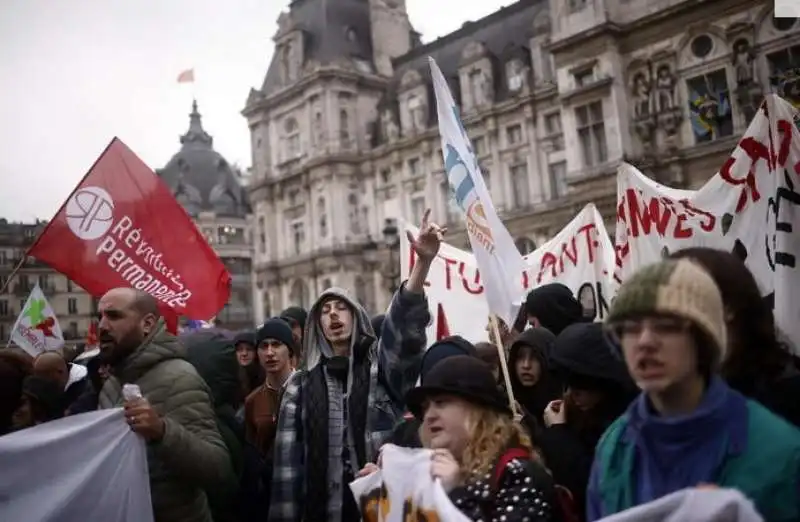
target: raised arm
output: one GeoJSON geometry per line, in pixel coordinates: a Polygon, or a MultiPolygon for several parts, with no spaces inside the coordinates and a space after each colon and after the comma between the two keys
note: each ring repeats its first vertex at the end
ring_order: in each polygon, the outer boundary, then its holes
{"type": "Polygon", "coordinates": [[[426,210],[419,233],[415,239],[409,232],[408,238],[417,258],[408,280],[404,282],[394,296],[382,328],[378,349],[379,369],[393,399],[397,402],[401,401],[407,391],[416,384],[423,352],[427,344],[426,329],[431,320],[429,305],[424,293],[424,284],[433,261],[438,253],[445,229],[429,222],[430,210],[426,210]]]}

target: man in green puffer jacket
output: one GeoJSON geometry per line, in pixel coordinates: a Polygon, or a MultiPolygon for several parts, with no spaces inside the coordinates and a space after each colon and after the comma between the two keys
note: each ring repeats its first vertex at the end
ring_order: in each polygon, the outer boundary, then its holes
{"type": "Polygon", "coordinates": [[[155,522],[213,522],[205,490],[235,487],[236,478],[228,451],[219,432],[208,386],[185,358],[185,351],[175,336],[168,333],[158,311],[158,304],[151,295],[129,288],[115,288],[102,297],[98,306],[100,321],[98,325],[101,355],[112,370],[100,393],[99,407],[103,409],[123,406],[131,429],[146,440],[153,509],[155,522]],[[144,398],[125,402],[122,392],[123,384],[137,384],[144,398]]]}

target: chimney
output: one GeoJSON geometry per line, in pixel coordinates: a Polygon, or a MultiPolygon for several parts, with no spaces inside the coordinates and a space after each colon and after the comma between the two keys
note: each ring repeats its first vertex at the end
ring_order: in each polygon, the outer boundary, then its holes
{"type": "Polygon", "coordinates": [[[385,76],[392,76],[393,72],[391,59],[401,56],[409,52],[411,48],[411,34],[412,30],[406,9],[405,0],[369,0],[372,44],[373,50],[373,60],[378,73],[385,76]]]}

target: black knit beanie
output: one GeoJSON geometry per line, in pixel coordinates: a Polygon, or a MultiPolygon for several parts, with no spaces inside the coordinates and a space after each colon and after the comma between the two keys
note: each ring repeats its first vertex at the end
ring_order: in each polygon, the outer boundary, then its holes
{"type": "Polygon", "coordinates": [[[296,348],[292,330],[287,321],[281,318],[270,318],[259,328],[256,334],[256,347],[264,341],[268,339],[273,339],[286,345],[289,349],[291,354],[294,354],[296,348]]]}

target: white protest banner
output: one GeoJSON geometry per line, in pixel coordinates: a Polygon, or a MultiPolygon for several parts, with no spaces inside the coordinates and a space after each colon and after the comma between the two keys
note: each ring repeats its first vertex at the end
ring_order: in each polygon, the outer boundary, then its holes
{"type": "Polygon", "coordinates": [[[0,521],[52,522],[68,522],[100,521],[105,522],[153,522],[153,517],[145,440],[130,430],[121,408],[80,414],[45,423],[0,437],[0,521]]]}
{"type": "Polygon", "coordinates": [[[45,351],[56,350],[64,345],[63,334],[57,318],[53,310],[42,291],[38,282],[31,292],[12,329],[10,340],[34,357],[45,351]]]}
{"type": "Polygon", "coordinates": [[[796,346],[800,337],[800,322],[796,321],[800,280],[797,274],[797,257],[800,253],[800,237],[793,229],[800,224],[800,194],[797,190],[800,172],[800,136],[794,123],[796,111],[789,103],[771,94],[766,99],[737,146],[718,172],[698,191],[690,191],[670,189],[647,178],[631,165],[623,164],[619,170],[614,281],[620,282],[641,266],[658,261],[663,255],[683,248],[701,246],[731,251],[743,259],[756,278],[764,296],[773,303],[777,324],[796,346]]]}
{"type": "MultiPolygon", "coordinates": [[[[614,251],[602,218],[594,205],[589,204],[563,229],[552,239],[525,257],[526,268],[519,275],[514,293],[515,303],[522,302],[530,290],[537,286],[553,282],[559,282],[569,287],[583,305],[587,316],[600,320],[604,318],[610,301],[616,291],[616,285],[611,281],[610,274],[613,267],[614,251]]],[[[429,342],[436,341],[436,325],[445,322],[449,327],[450,333],[460,335],[472,342],[488,340],[486,329],[489,313],[480,272],[473,255],[444,242],[430,270],[426,284],[426,291],[433,320],[427,331],[429,342]],[[445,317],[439,317],[440,304],[445,317]]],[[[401,233],[401,275],[407,279],[415,260],[405,235],[401,233]]],[[[405,229],[415,235],[419,229],[405,223],[405,229]]]]}
{"type": "Polygon", "coordinates": [[[517,314],[516,296],[519,283],[519,275],[524,269],[524,261],[508,231],[494,208],[476,157],[447,83],[433,58],[429,58],[430,66],[437,106],[438,121],[444,165],[449,185],[454,195],[454,200],[464,214],[467,232],[477,265],[484,274],[486,285],[486,299],[491,313],[501,318],[508,324],[512,324],[517,314]]]}
{"type": "Polygon", "coordinates": [[[379,471],[353,481],[350,486],[357,504],[361,507],[362,519],[366,522],[444,521],[451,522],[470,522],[470,520],[453,505],[439,480],[434,481],[431,474],[432,450],[404,448],[387,443],[381,450],[382,467],[379,471]]]}

